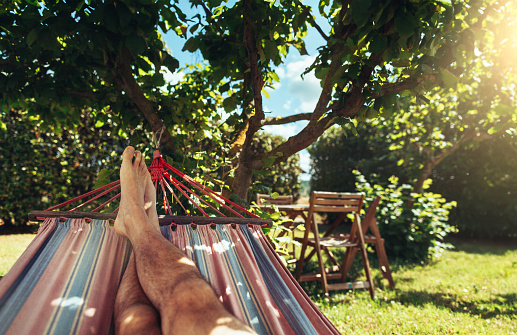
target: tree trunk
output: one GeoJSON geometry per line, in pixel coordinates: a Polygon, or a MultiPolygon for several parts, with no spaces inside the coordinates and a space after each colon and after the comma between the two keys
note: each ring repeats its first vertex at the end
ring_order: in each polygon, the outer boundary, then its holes
{"type": "Polygon", "coordinates": [[[249,187],[252,181],[253,169],[248,167],[243,164],[239,163],[239,165],[235,172],[235,176],[233,181],[232,188],[233,193],[243,200],[248,201],[247,196],[249,187]]]}
{"type": "Polygon", "coordinates": [[[428,179],[431,174],[433,169],[437,165],[434,160],[429,161],[425,162],[424,167],[422,170],[413,187],[413,192],[418,194],[422,193],[423,189],[424,182],[428,179]]]}

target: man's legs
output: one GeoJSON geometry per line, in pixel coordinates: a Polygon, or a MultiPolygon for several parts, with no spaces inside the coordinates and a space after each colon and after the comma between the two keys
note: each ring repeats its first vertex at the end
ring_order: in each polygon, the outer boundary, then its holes
{"type": "Polygon", "coordinates": [[[158,335],[162,334],[160,324],[160,316],[158,312],[153,306],[143,291],[140,285],[137,274],[134,256],[132,254],[117,293],[115,305],[115,329],[117,334],[132,334],[136,335],[141,334],[158,335]]]}
{"type": "MultiPolygon", "coordinates": [[[[153,306],[143,291],[138,278],[134,255],[131,256],[118,290],[115,305],[115,327],[117,334],[138,334],[161,335],[160,316],[158,312],[153,306]]],[[[149,178],[144,191],[144,205],[146,209],[146,213],[150,220],[158,220],[156,209],[156,189],[149,178]]]]}
{"type": "Polygon", "coordinates": [[[155,206],[151,206],[146,209],[146,203],[151,195],[146,195],[146,189],[151,182],[149,173],[141,154],[129,146],[123,153],[123,160],[121,168],[121,189],[122,195],[120,208],[115,224],[115,229],[120,235],[128,237],[132,243],[138,279],[145,294],[154,307],[158,310],[161,317],[161,329],[164,334],[218,334],[226,334],[234,332],[251,333],[254,332],[228,312],[219,301],[210,286],[203,278],[193,262],[189,259],[178,249],[161,235],[159,228],[155,206]]]}

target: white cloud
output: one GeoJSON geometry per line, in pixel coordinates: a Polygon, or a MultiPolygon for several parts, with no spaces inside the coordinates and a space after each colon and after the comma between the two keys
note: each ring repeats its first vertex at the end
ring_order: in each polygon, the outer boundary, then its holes
{"type": "Polygon", "coordinates": [[[289,137],[293,136],[299,132],[299,127],[297,124],[291,123],[292,124],[278,125],[274,125],[266,126],[264,127],[264,131],[270,133],[274,135],[279,135],[285,138],[289,138],[289,137]]]}
{"type": "Polygon", "coordinates": [[[300,156],[300,166],[303,171],[307,174],[310,172],[310,156],[309,152],[305,149],[299,152],[300,156]]]}
{"type": "Polygon", "coordinates": [[[163,70],[165,82],[169,84],[169,83],[174,85],[175,84],[179,82],[184,76],[184,74],[183,72],[179,72],[171,73],[167,68],[164,72],[163,70]]]}
{"type": "Polygon", "coordinates": [[[301,57],[294,61],[287,63],[285,67],[285,79],[287,82],[287,86],[289,95],[300,102],[298,109],[301,112],[313,112],[321,92],[321,88],[319,80],[315,77],[313,73],[307,73],[302,79],[301,75],[305,70],[308,67],[314,62],[315,57],[301,57]]]}
{"type": "Polygon", "coordinates": [[[275,69],[276,74],[278,75],[280,79],[285,78],[286,74],[285,69],[282,67],[278,67],[280,68],[275,69]]]}

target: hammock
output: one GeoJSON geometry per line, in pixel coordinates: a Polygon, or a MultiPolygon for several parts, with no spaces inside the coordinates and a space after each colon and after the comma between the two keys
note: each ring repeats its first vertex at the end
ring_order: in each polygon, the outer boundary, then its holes
{"type": "MultiPolygon", "coordinates": [[[[218,297],[229,311],[260,334],[340,334],[337,330],[308,297],[281,261],[263,233],[261,226],[270,224],[269,220],[260,219],[243,208],[224,198],[168,165],[156,152],[153,162],[149,168],[155,186],[163,191],[162,205],[169,215],[160,215],[161,233],[195,262],[204,278],[210,283],[218,297]],[[172,216],[173,203],[183,208],[181,197],[190,198],[205,217],[172,216]],[[199,197],[188,187],[172,176],[171,171],[205,195],[199,197]],[[218,217],[208,217],[207,208],[218,213],[218,217]],[[165,188],[173,194],[171,202],[165,195],[165,188]],[[225,217],[223,212],[230,212],[238,217],[225,217]],[[172,186],[177,188],[180,194],[175,194],[172,186]]],[[[48,211],[72,204],[77,198],[44,211],[32,211],[28,217],[43,219],[37,235],[16,263],[0,282],[0,334],[100,334],[113,332],[113,310],[116,293],[131,252],[129,240],[116,234],[110,222],[117,214],[97,212],[119,196],[119,194],[88,213],[48,211]]],[[[116,182],[87,194],[99,199],[95,193],[115,190],[116,182]]]]}

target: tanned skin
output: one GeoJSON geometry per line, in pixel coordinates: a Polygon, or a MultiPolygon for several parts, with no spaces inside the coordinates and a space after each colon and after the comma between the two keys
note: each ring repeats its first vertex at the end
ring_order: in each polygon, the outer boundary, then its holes
{"type": "Polygon", "coordinates": [[[128,237],[134,249],[117,294],[115,306],[115,317],[116,333],[122,334],[255,334],[252,329],[237,319],[225,309],[210,286],[203,278],[193,262],[161,234],[156,209],[156,192],[142,154],[131,147],[127,147],[122,156],[123,160],[120,171],[121,195],[121,203],[115,223],[115,230],[119,235],[128,237]]]}

